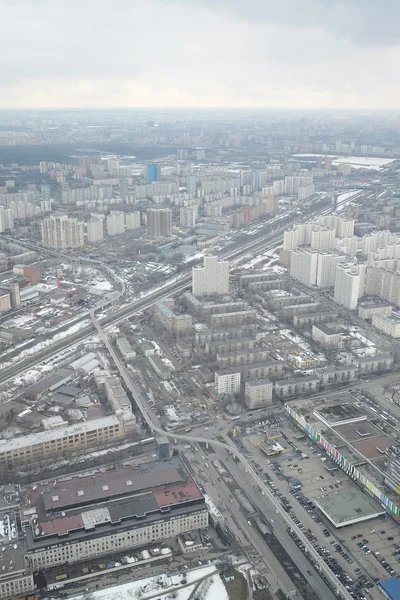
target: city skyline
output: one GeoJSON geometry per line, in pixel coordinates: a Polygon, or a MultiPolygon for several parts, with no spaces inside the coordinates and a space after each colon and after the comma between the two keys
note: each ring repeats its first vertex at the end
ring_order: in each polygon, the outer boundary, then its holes
{"type": "Polygon", "coordinates": [[[203,1],[200,6],[179,1],[138,0],[134,7],[126,0],[120,0],[116,5],[107,0],[100,5],[88,1],[85,12],[75,0],[69,3],[68,11],[60,5],[42,2],[31,5],[25,0],[21,0],[15,5],[7,2],[3,9],[2,50],[7,59],[2,61],[0,108],[52,109],[69,108],[185,108],[378,109],[396,109],[400,107],[399,76],[396,66],[400,53],[397,41],[399,8],[392,0],[382,0],[378,5],[333,1],[328,4],[322,0],[302,2],[302,11],[296,10],[296,0],[285,0],[276,6],[272,1],[203,1]]]}

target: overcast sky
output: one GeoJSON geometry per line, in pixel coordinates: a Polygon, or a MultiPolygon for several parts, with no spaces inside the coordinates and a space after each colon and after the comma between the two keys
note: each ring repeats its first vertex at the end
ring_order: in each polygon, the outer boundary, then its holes
{"type": "Polygon", "coordinates": [[[139,107],[189,107],[376,108],[400,108],[400,0],[51,0],[2,0],[0,30],[0,108],[139,107]]]}

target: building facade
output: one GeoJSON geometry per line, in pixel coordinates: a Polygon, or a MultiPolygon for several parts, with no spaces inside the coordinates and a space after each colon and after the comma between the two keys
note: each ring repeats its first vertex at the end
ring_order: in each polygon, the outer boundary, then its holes
{"type": "Polygon", "coordinates": [[[89,221],[87,225],[87,234],[89,243],[94,243],[103,239],[103,222],[99,219],[94,219],[89,221]]]}
{"type": "Polygon", "coordinates": [[[219,394],[237,394],[240,392],[241,382],[241,373],[232,371],[228,372],[215,372],[215,380],[216,392],[219,394]]]}
{"type": "Polygon", "coordinates": [[[170,237],[172,228],[172,213],[170,209],[164,208],[152,208],[147,210],[146,214],[147,218],[147,232],[150,236],[159,237],[170,237]]]}
{"type": "Polygon", "coordinates": [[[272,405],[273,383],[267,379],[263,380],[250,380],[245,382],[245,400],[246,406],[250,409],[260,408],[272,405]]]}
{"type": "Polygon", "coordinates": [[[54,215],[47,217],[41,222],[41,228],[42,242],[44,246],[60,250],[71,248],[77,248],[84,245],[84,228],[83,223],[78,222],[77,218],[70,218],[66,215],[54,215]]]}
{"type": "Polygon", "coordinates": [[[204,263],[202,267],[193,267],[192,272],[192,293],[198,297],[215,294],[218,295],[227,295],[229,292],[229,262],[227,261],[218,260],[218,256],[204,256],[204,263]]]}

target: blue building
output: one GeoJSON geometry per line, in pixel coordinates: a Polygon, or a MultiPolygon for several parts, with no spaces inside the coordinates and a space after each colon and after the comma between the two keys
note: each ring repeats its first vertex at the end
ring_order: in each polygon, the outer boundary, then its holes
{"type": "Polygon", "coordinates": [[[382,591],[385,596],[390,600],[400,600],[400,579],[396,577],[386,580],[382,580],[378,582],[378,584],[382,591]]]}
{"type": "Polygon", "coordinates": [[[156,164],[152,164],[148,166],[148,183],[156,182],[160,180],[160,166],[156,164]]]}

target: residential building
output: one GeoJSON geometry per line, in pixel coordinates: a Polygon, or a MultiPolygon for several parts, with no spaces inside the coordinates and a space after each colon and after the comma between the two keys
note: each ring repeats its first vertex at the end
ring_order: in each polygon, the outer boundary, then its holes
{"type": "Polygon", "coordinates": [[[148,357],[149,362],[152,367],[158,376],[162,381],[168,381],[171,377],[171,370],[169,366],[165,363],[159,355],[153,354],[148,357]]]}
{"type": "Polygon", "coordinates": [[[139,211],[135,211],[131,213],[125,213],[125,217],[126,227],[127,230],[132,230],[140,228],[141,224],[141,216],[139,211]]]}
{"type": "Polygon", "coordinates": [[[87,225],[87,234],[89,243],[94,243],[103,239],[103,224],[102,220],[98,219],[94,219],[89,221],[87,225]]]}
{"type": "Polygon", "coordinates": [[[195,227],[197,219],[198,213],[198,208],[197,204],[186,206],[182,206],[180,209],[180,226],[183,228],[187,228],[191,229],[191,228],[195,227]]]}
{"type": "Polygon", "coordinates": [[[312,286],[316,285],[317,279],[318,254],[317,250],[313,250],[304,248],[298,248],[292,251],[291,255],[290,276],[307,286],[312,286]]]}
{"type": "Polygon", "coordinates": [[[175,302],[171,297],[166,299],[157,301],[155,304],[155,315],[158,320],[168,332],[176,336],[188,335],[191,332],[193,320],[191,314],[183,314],[175,313],[173,310],[175,302]]]}
{"type": "Polygon", "coordinates": [[[136,420],[132,413],[132,405],[125,391],[122,386],[119,378],[115,376],[107,376],[104,380],[104,386],[108,402],[115,413],[115,414],[119,415],[123,413],[128,414],[130,420],[134,419],[136,420]]]}
{"type": "Polygon", "coordinates": [[[152,208],[147,210],[146,214],[147,216],[147,233],[152,236],[157,237],[170,237],[172,228],[172,213],[170,209],[164,208],[152,208]]]}
{"type": "Polygon", "coordinates": [[[298,191],[298,198],[301,202],[309,198],[315,194],[315,185],[316,184],[312,183],[311,184],[299,186],[298,191]]]}
{"type": "Polygon", "coordinates": [[[314,376],[305,376],[303,377],[298,377],[290,379],[277,381],[275,383],[275,394],[280,398],[286,398],[296,396],[300,396],[320,390],[320,381],[318,377],[314,376]]]}
{"type": "Polygon", "coordinates": [[[372,325],[377,329],[381,331],[387,335],[394,338],[400,338],[400,318],[395,318],[389,317],[382,314],[374,314],[372,317],[372,325]]]}
{"type": "Polygon", "coordinates": [[[209,324],[212,329],[216,329],[220,328],[238,326],[244,325],[253,322],[257,314],[255,310],[244,310],[244,311],[221,313],[217,314],[211,314],[208,319],[209,324]]]}
{"type": "Polygon", "coordinates": [[[259,349],[247,350],[236,350],[232,352],[221,352],[217,353],[215,359],[219,367],[223,369],[228,367],[247,364],[251,363],[260,362],[267,359],[270,353],[267,350],[258,348],[259,349]]]}
{"type": "Polygon", "coordinates": [[[344,366],[325,367],[320,369],[315,369],[315,374],[320,380],[321,388],[347,383],[356,380],[358,371],[357,367],[349,365],[344,366]]]}
{"type": "Polygon", "coordinates": [[[316,283],[317,287],[324,288],[333,287],[335,283],[336,269],[338,263],[345,261],[345,256],[332,252],[325,251],[318,254],[317,274],[316,283]]]}
{"type": "Polygon", "coordinates": [[[161,170],[159,165],[157,164],[150,164],[147,169],[148,179],[148,183],[158,182],[160,180],[161,170]]]}
{"type": "Polygon", "coordinates": [[[341,333],[337,332],[327,325],[321,323],[317,325],[313,325],[312,330],[312,338],[316,343],[321,345],[324,348],[330,350],[338,349],[341,337],[341,333]]]}
{"type": "Polygon", "coordinates": [[[11,295],[9,290],[4,288],[0,288],[0,312],[4,312],[10,310],[11,308],[11,295]]]}
{"type": "Polygon", "coordinates": [[[69,248],[77,248],[84,245],[84,228],[83,223],[79,222],[76,218],[70,218],[66,215],[53,215],[45,218],[41,223],[41,230],[42,242],[44,246],[53,248],[59,250],[63,250],[69,248]]]}
{"type": "Polygon", "coordinates": [[[345,263],[338,263],[336,267],[334,298],[335,302],[346,307],[347,309],[352,310],[356,309],[359,297],[363,294],[364,286],[364,271],[361,267],[363,266],[345,263]]]}
{"type": "Polygon", "coordinates": [[[373,302],[366,303],[359,305],[358,314],[360,317],[366,320],[372,320],[372,317],[376,314],[382,315],[387,317],[391,316],[393,311],[393,307],[389,304],[382,302],[377,303],[373,302]]]}
{"type": "Polygon", "coordinates": [[[111,211],[110,215],[108,215],[106,219],[107,233],[110,236],[123,234],[125,231],[125,222],[124,213],[116,211],[111,211]]]}
{"type": "Polygon", "coordinates": [[[124,425],[115,415],[108,416],[68,426],[62,429],[39,432],[9,439],[4,444],[0,443],[0,471],[13,470],[30,463],[34,463],[44,460],[49,460],[54,457],[98,446],[104,446],[125,438],[124,425]]]}
{"type": "Polygon", "coordinates": [[[218,295],[227,295],[229,292],[229,261],[218,260],[218,256],[204,256],[204,263],[202,267],[193,267],[192,272],[192,292],[195,296],[218,295]]]}
{"type": "Polygon", "coordinates": [[[393,368],[394,360],[394,356],[390,354],[377,354],[372,356],[354,357],[352,362],[358,369],[360,375],[363,375],[388,371],[393,368]]]}
{"type": "Polygon", "coordinates": [[[230,394],[232,395],[240,393],[241,381],[241,373],[236,371],[222,371],[220,372],[215,372],[215,380],[216,392],[219,394],[230,394]]]}
{"type": "Polygon", "coordinates": [[[250,380],[245,382],[245,402],[247,407],[252,410],[252,409],[264,407],[268,406],[272,404],[273,383],[267,379],[261,380],[250,380]]]}
{"type": "Polygon", "coordinates": [[[13,212],[11,208],[5,208],[4,206],[0,206],[0,233],[1,233],[7,230],[11,230],[14,229],[14,216],[13,212]]]}
{"type": "Polygon", "coordinates": [[[206,153],[205,149],[199,148],[198,148],[196,152],[196,156],[197,160],[204,160],[206,155],[206,153]]]}
{"type": "Polygon", "coordinates": [[[320,251],[324,251],[329,250],[334,248],[335,244],[335,230],[327,227],[317,226],[311,231],[311,235],[310,244],[311,248],[320,251]]]}

